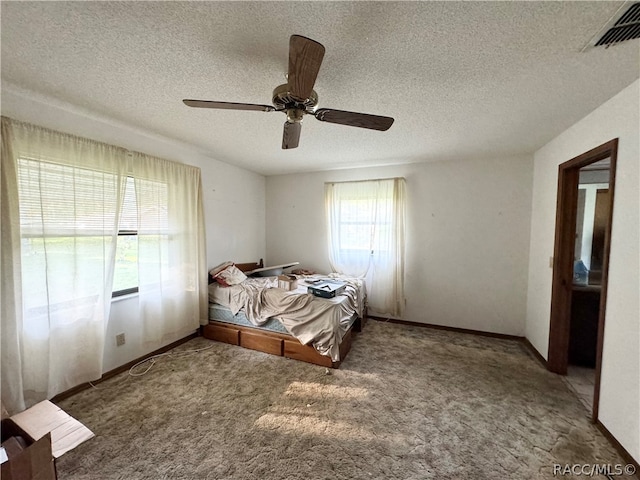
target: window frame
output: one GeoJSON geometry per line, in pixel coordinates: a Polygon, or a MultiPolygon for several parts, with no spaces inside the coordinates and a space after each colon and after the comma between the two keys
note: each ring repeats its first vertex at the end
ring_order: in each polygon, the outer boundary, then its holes
{"type": "MultiPolygon", "coordinates": [[[[136,293],[140,292],[139,291],[139,284],[137,286],[125,289],[114,291],[112,291],[112,298],[115,298],[136,293]]],[[[119,230],[117,235],[118,237],[123,236],[138,236],[137,230],[119,230]]]]}
{"type": "MultiPolygon", "coordinates": [[[[128,295],[139,293],[139,278],[137,286],[119,290],[113,290],[111,297],[112,299],[128,295]]],[[[119,229],[117,235],[118,238],[122,236],[138,236],[138,229],[119,229]]],[[[131,175],[127,175],[127,183],[130,178],[133,183],[134,193],[135,196],[135,178],[131,175]]],[[[116,251],[118,247],[116,243],[116,251]]],[[[115,276],[115,269],[114,274],[115,276]]]]}

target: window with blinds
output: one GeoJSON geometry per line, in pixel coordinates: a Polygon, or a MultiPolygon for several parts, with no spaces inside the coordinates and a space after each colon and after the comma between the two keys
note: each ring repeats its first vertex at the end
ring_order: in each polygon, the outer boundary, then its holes
{"type": "Polygon", "coordinates": [[[168,187],[167,183],[138,178],[127,177],[125,184],[125,192],[121,210],[117,242],[113,289],[113,297],[134,293],[138,291],[141,268],[148,270],[152,265],[167,267],[170,259],[168,250],[169,232],[168,204],[169,200],[168,187]]]}
{"type": "Polygon", "coordinates": [[[29,159],[21,158],[18,161],[18,174],[21,230],[23,238],[47,236],[70,237],[74,236],[85,237],[111,235],[118,197],[118,178],[115,174],[29,159]]]}
{"type": "Polygon", "coordinates": [[[106,253],[112,248],[115,230],[120,177],[116,174],[27,158],[18,158],[17,171],[20,212],[22,274],[30,293],[24,297],[25,309],[41,307],[47,298],[55,298],[59,304],[81,298],[83,292],[93,292],[101,290],[110,268],[105,263],[106,253]],[[44,272],[51,273],[54,281],[48,280],[44,272]]]}
{"type": "Polygon", "coordinates": [[[117,242],[113,289],[113,297],[134,293],[138,291],[140,267],[144,268],[149,265],[161,264],[167,266],[169,261],[168,246],[168,200],[168,187],[166,183],[130,177],[126,178],[125,191],[121,210],[117,242]]]}
{"type": "MultiPolygon", "coordinates": [[[[112,297],[138,292],[140,263],[152,264],[168,262],[167,244],[168,240],[168,187],[166,183],[130,177],[126,177],[120,210],[118,211],[118,197],[122,194],[121,185],[122,177],[116,174],[20,157],[18,161],[18,185],[19,189],[23,271],[25,278],[39,278],[45,264],[54,269],[57,278],[70,280],[77,277],[78,270],[88,270],[106,273],[108,269],[104,262],[115,235],[114,225],[118,225],[112,297]],[[161,255],[144,254],[140,258],[139,253],[159,244],[161,255]],[[82,258],[82,263],[76,262],[79,253],[82,258]]],[[[31,282],[31,288],[42,288],[45,296],[47,285],[42,282],[31,282]]]]}

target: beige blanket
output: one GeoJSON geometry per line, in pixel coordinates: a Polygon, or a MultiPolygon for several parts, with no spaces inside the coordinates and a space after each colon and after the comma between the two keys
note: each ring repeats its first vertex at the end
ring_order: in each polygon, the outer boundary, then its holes
{"type": "Polygon", "coordinates": [[[258,327],[272,317],[276,317],[294,337],[304,344],[312,344],[319,353],[331,357],[333,361],[340,361],[339,346],[343,336],[349,327],[349,321],[355,312],[361,316],[364,302],[364,283],[359,279],[339,278],[348,284],[344,294],[330,299],[319,298],[305,292],[308,286],[302,279],[297,290],[287,291],[277,288],[277,277],[272,278],[248,279],[241,284],[226,288],[218,287],[210,287],[210,300],[229,307],[234,315],[242,309],[249,321],[258,327]]]}

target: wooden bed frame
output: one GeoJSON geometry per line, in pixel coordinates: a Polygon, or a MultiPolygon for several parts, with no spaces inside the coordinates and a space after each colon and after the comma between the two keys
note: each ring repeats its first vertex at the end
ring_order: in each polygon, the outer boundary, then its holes
{"type": "Polygon", "coordinates": [[[210,320],[208,325],[202,326],[202,337],[271,354],[302,361],[330,368],[339,368],[340,362],[344,360],[351,347],[352,326],[344,335],[339,348],[341,361],[333,362],[329,356],[320,355],[312,345],[302,345],[295,337],[286,334],[210,320]]]}
{"type": "MultiPolygon", "coordinates": [[[[295,337],[282,333],[274,332],[261,329],[210,320],[208,324],[201,327],[201,333],[203,337],[214,340],[292,359],[299,360],[330,368],[339,368],[341,361],[345,359],[351,347],[352,331],[360,332],[366,320],[366,315],[362,319],[358,318],[344,335],[339,348],[340,354],[340,361],[334,362],[330,357],[322,355],[311,345],[303,345],[295,337]]],[[[234,264],[244,272],[253,270],[257,268],[263,268],[263,259],[256,263],[250,263],[234,264]]],[[[213,279],[209,277],[209,284],[213,279]]]]}

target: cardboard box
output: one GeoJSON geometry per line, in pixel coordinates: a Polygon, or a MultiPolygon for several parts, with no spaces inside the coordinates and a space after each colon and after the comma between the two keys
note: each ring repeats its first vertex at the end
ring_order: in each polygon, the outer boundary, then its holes
{"type": "Polygon", "coordinates": [[[292,290],[297,289],[298,286],[296,277],[292,275],[278,275],[278,288],[280,288],[288,291],[292,290]]]}
{"type": "Polygon", "coordinates": [[[28,434],[32,438],[38,440],[46,434],[50,432],[53,457],[57,458],[66,452],[74,448],[81,443],[95,436],[88,428],[54,404],[49,401],[45,400],[11,417],[12,421],[28,434]]]}
{"type": "Polygon", "coordinates": [[[8,459],[0,465],[0,472],[2,480],[53,480],[57,478],[51,444],[51,435],[47,433],[36,441],[10,418],[1,420],[1,437],[8,459]],[[19,442],[18,438],[22,438],[23,442],[19,442]]]}

